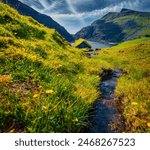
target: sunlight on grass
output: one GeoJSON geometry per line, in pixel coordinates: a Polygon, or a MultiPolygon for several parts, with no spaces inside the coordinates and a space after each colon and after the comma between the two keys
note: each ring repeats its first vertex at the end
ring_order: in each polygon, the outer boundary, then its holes
{"type": "Polygon", "coordinates": [[[21,16],[15,10],[4,4],[0,3],[0,71],[0,132],[55,132],[82,132],[88,125],[89,111],[93,102],[102,94],[99,91],[100,75],[104,69],[113,69],[117,68],[122,70],[123,74],[118,80],[117,86],[115,91],[116,99],[118,103],[120,111],[125,119],[126,132],[150,132],[150,83],[150,38],[143,38],[125,42],[119,45],[109,48],[105,48],[99,51],[98,50],[99,55],[89,59],[83,55],[83,51],[70,46],[70,44],[53,29],[48,29],[30,17],[21,16]]]}
{"type": "Polygon", "coordinates": [[[0,3],[0,63],[1,67],[0,74],[0,96],[1,100],[0,105],[0,132],[81,132],[87,125],[86,120],[89,116],[88,112],[91,104],[98,95],[96,90],[99,82],[99,76],[100,68],[94,66],[97,64],[82,55],[81,51],[70,46],[68,42],[63,38],[53,29],[49,29],[41,25],[30,17],[25,17],[20,15],[13,9],[4,4],[0,3]]]}
{"type": "Polygon", "coordinates": [[[126,42],[108,49],[104,49],[101,53],[99,58],[113,64],[115,68],[119,68],[119,69],[123,70],[124,74],[119,78],[117,86],[116,91],[115,90],[116,97],[119,103],[119,106],[123,114],[123,116],[125,120],[125,124],[126,132],[150,132],[150,130],[147,126],[147,124],[150,120],[150,88],[149,84],[150,80],[150,74],[149,76],[150,70],[150,39],[148,38],[143,38],[139,39],[126,42]]]}

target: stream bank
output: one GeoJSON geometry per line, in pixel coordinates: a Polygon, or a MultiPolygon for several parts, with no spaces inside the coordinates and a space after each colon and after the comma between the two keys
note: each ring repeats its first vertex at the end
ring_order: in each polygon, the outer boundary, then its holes
{"type": "Polygon", "coordinates": [[[121,76],[122,72],[121,70],[115,69],[114,71],[110,70],[104,70],[101,77],[100,92],[101,90],[101,99],[95,101],[93,108],[94,110],[93,114],[90,118],[90,121],[92,125],[88,130],[89,133],[117,133],[122,132],[123,122],[123,120],[120,113],[119,112],[117,107],[117,103],[115,100],[115,96],[114,94],[117,82],[117,79],[121,76]]]}

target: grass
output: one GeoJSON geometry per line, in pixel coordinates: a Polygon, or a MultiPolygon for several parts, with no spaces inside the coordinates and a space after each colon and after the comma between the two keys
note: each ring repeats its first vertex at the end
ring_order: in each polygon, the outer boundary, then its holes
{"type": "Polygon", "coordinates": [[[93,102],[98,95],[97,89],[99,82],[100,65],[95,68],[97,62],[89,59],[84,56],[81,51],[70,46],[68,42],[59,35],[55,30],[46,28],[31,18],[19,15],[15,10],[0,2],[0,78],[0,132],[77,132],[81,132],[87,125],[88,112],[92,102],[93,102]]]}
{"type": "Polygon", "coordinates": [[[113,68],[111,69],[118,68],[122,70],[123,70],[124,74],[119,78],[117,86],[115,91],[116,99],[118,102],[120,110],[122,113],[125,120],[125,132],[150,132],[150,128],[149,124],[150,120],[150,85],[149,87],[150,79],[150,39],[148,38],[140,38],[142,39],[131,40],[133,41],[128,41],[116,46],[109,48],[103,49],[100,53],[99,58],[113,65],[109,67],[113,68]]]}
{"type": "Polygon", "coordinates": [[[85,39],[79,38],[81,39],[76,40],[74,44],[74,47],[78,47],[80,44],[85,43],[88,47],[92,47],[91,46],[85,39]]]}
{"type": "Polygon", "coordinates": [[[150,25],[149,16],[148,15],[144,17],[145,16],[135,15],[131,15],[127,16],[122,16],[118,18],[116,18],[113,20],[115,24],[116,23],[120,25],[122,25],[128,21],[132,20],[136,22],[135,23],[139,26],[141,26],[150,25]]]}
{"type": "Polygon", "coordinates": [[[125,30],[123,30],[123,34],[124,32],[126,36],[127,34],[128,36],[133,34],[135,32],[139,31],[138,33],[139,37],[143,37],[148,36],[150,35],[149,27],[150,25],[149,16],[147,15],[143,16],[137,15],[129,15],[127,16],[122,16],[118,18],[113,19],[113,21],[114,23],[122,26],[126,26],[126,24],[127,24],[132,21],[133,21],[133,23],[127,26],[125,30]]]}
{"type": "Polygon", "coordinates": [[[82,132],[85,127],[88,126],[89,109],[96,98],[100,96],[98,89],[100,79],[99,74],[101,74],[103,69],[113,69],[118,68],[123,70],[124,74],[119,78],[115,93],[120,110],[125,120],[125,132],[150,132],[150,99],[149,95],[150,69],[150,38],[143,38],[125,42],[119,45],[109,48],[105,48],[98,52],[100,55],[89,59],[83,55],[83,51],[70,46],[71,45],[53,29],[48,29],[31,18],[19,15],[15,10],[0,2],[0,85],[0,132],[75,132],[82,132]]]}

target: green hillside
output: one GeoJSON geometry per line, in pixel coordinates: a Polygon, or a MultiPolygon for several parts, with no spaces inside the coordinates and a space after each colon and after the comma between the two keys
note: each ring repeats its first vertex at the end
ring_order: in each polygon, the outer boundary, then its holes
{"type": "Polygon", "coordinates": [[[150,37],[150,20],[149,22],[150,17],[149,15],[145,16],[141,16],[141,15],[136,14],[134,15],[126,16],[122,16],[118,18],[115,18],[113,21],[114,23],[119,25],[120,26],[124,28],[123,31],[123,32],[125,35],[124,39],[131,39],[135,37],[139,37],[148,36],[150,37]]]}
{"type": "Polygon", "coordinates": [[[71,45],[53,29],[48,29],[30,17],[21,16],[15,10],[0,2],[0,101],[0,132],[83,132],[85,127],[89,126],[89,117],[91,114],[91,105],[95,100],[101,96],[99,90],[100,75],[102,70],[111,69],[120,69],[123,71],[123,75],[119,78],[115,93],[118,106],[121,113],[124,119],[124,123],[125,127],[124,132],[150,132],[150,85],[150,38],[142,38],[125,42],[119,45],[110,48],[106,48],[96,52],[100,54],[89,59],[90,58],[85,57],[83,51],[70,46],[71,45]]]}
{"type": "Polygon", "coordinates": [[[0,132],[80,132],[87,125],[86,120],[88,116],[88,113],[91,102],[94,101],[97,96],[97,86],[99,82],[99,78],[98,75],[100,70],[97,66],[95,69],[95,62],[87,58],[77,49],[70,46],[68,42],[59,35],[55,30],[47,28],[40,24],[36,21],[29,17],[25,17],[18,14],[15,10],[0,2],[0,78],[0,132]]]}
{"type": "Polygon", "coordinates": [[[134,40],[131,41],[125,42],[117,46],[115,46],[111,48],[107,48],[100,52],[100,54],[98,58],[99,59],[106,61],[107,63],[112,65],[111,69],[117,68],[121,69],[123,71],[123,75],[119,78],[117,86],[115,91],[116,97],[117,103],[118,101],[118,106],[124,118],[125,122],[124,124],[125,126],[124,132],[150,132],[150,38],[143,38],[134,40]]]}
{"type": "Polygon", "coordinates": [[[76,39],[81,38],[87,39],[93,41],[105,41],[109,42],[120,43],[124,41],[130,40],[142,37],[150,37],[150,13],[148,12],[141,12],[123,8],[120,12],[111,12],[102,17],[101,19],[97,20],[94,22],[89,26],[85,27],[75,34],[75,37],[76,39]]]}

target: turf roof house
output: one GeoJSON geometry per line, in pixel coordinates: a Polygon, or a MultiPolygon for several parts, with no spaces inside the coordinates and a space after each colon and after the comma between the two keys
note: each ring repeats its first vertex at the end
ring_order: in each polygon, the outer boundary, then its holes
{"type": "Polygon", "coordinates": [[[92,48],[92,47],[85,39],[79,38],[81,39],[76,40],[74,44],[75,47],[78,48],[92,48]]]}

